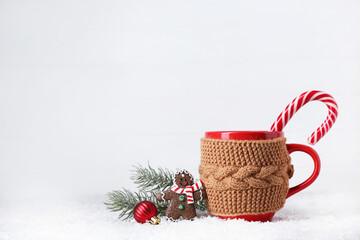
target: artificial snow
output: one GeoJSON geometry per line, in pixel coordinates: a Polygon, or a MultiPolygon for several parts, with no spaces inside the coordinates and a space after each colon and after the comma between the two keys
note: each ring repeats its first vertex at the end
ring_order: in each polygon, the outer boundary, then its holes
{"type": "Polygon", "coordinates": [[[284,208],[277,212],[272,222],[263,223],[255,222],[246,222],[242,220],[223,220],[206,215],[197,218],[193,221],[187,221],[173,222],[163,219],[160,225],[155,226],[148,224],[139,224],[134,221],[126,222],[117,219],[117,213],[109,212],[103,203],[106,199],[101,196],[58,201],[30,200],[2,201],[0,207],[0,240],[7,240],[54,240],[67,239],[91,240],[148,239],[165,239],[171,237],[172,240],[179,239],[183,240],[188,239],[244,239],[248,240],[255,239],[327,239],[360,239],[360,216],[359,193],[342,193],[332,194],[309,192],[304,192],[288,199],[284,208]]]}

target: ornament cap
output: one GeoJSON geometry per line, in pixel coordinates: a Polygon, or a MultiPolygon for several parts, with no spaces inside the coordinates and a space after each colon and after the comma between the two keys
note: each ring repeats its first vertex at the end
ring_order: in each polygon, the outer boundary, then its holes
{"type": "Polygon", "coordinates": [[[161,221],[157,216],[153,216],[149,221],[152,225],[158,225],[161,221]]]}

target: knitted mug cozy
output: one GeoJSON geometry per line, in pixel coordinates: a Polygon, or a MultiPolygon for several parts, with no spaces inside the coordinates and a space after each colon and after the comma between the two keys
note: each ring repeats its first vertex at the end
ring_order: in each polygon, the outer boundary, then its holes
{"type": "Polygon", "coordinates": [[[208,198],[207,204],[209,213],[220,216],[230,216],[264,214],[277,211],[284,206],[289,187],[289,179],[293,174],[293,165],[285,144],[286,138],[281,137],[269,140],[226,140],[205,138],[201,139],[201,163],[199,169],[201,179],[205,185],[208,198]]]}

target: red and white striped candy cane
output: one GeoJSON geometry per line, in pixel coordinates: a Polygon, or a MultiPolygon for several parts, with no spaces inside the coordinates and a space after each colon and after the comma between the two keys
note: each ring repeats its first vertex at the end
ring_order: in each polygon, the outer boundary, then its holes
{"type": "Polygon", "coordinates": [[[292,101],[278,117],[276,121],[272,125],[270,131],[282,131],[285,126],[291,118],[302,106],[311,101],[317,100],[322,102],[326,104],[328,108],[328,115],[326,119],[319,128],[311,134],[311,135],[308,139],[308,143],[312,145],[316,144],[323,136],[327,133],[334,123],[337,117],[338,113],[338,108],[337,104],[332,96],[324,92],[320,91],[314,91],[305,92],[300,95],[292,101]]]}

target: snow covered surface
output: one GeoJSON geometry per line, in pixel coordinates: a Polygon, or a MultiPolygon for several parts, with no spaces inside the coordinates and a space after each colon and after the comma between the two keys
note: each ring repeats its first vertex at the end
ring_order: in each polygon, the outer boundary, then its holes
{"type": "Polygon", "coordinates": [[[106,211],[102,197],[83,197],[76,199],[59,201],[38,201],[32,200],[2,201],[0,207],[0,240],[49,239],[55,240],[60,239],[84,239],[88,240],[97,239],[164,239],[168,237],[172,239],[191,239],[187,235],[194,239],[292,239],[360,239],[360,210],[358,193],[341,193],[335,194],[304,192],[287,200],[285,207],[276,214],[272,222],[265,223],[251,222],[246,222],[242,220],[221,220],[215,217],[205,216],[200,217],[193,221],[169,222],[163,219],[160,225],[154,226],[147,224],[142,225],[135,222],[124,222],[117,219],[117,214],[106,211]]]}

